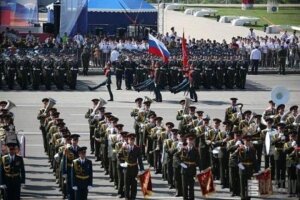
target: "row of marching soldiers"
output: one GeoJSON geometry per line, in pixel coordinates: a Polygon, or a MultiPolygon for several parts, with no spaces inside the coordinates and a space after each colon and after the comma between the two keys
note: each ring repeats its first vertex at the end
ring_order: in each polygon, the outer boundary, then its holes
{"type": "Polygon", "coordinates": [[[200,110],[196,111],[196,106],[190,106],[189,99],[179,101],[183,108],[178,111],[176,118],[179,122],[178,130],[174,128],[174,123],[168,121],[164,127],[162,122],[163,118],[156,115],[154,111],[150,109],[152,100],[148,99],[136,98],[136,108],[130,113],[134,120],[134,129],[135,129],[137,145],[141,147],[144,160],[147,160],[150,166],[154,168],[156,174],[162,173],[163,179],[167,180],[170,188],[176,188],[176,196],[183,196],[183,199],[194,199],[194,177],[196,174],[196,168],[203,172],[211,168],[215,180],[220,180],[222,188],[229,188],[233,196],[239,196],[243,199],[250,199],[248,192],[248,180],[252,178],[254,174],[263,170],[261,164],[263,155],[265,162],[264,169],[271,168],[271,175],[278,188],[285,188],[286,176],[287,171],[288,180],[287,189],[289,196],[299,196],[300,176],[299,126],[300,118],[297,105],[291,106],[289,110],[285,113],[285,105],[281,104],[276,107],[273,101],[269,102],[269,106],[262,115],[257,114],[249,110],[242,111],[243,104],[237,103],[238,98],[231,98],[231,106],[226,109],[222,129],[220,119],[214,117],[212,125],[210,122],[210,117],[200,110]]]}
{"type": "Polygon", "coordinates": [[[14,123],[14,115],[11,111],[12,108],[15,107],[15,104],[8,100],[6,101],[0,101],[0,143],[1,147],[0,168],[0,187],[1,191],[0,195],[0,199],[9,200],[16,200],[20,199],[21,191],[21,185],[25,185],[25,171],[23,157],[25,155],[24,148],[24,136],[21,137],[20,141],[19,141],[16,129],[14,123]]]}
{"type": "Polygon", "coordinates": [[[91,154],[95,154],[96,162],[101,160],[101,168],[104,168],[105,172],[110,178],[110,182],[113,182],[115,188],[118,192],[118,197],[132,200],[136,198],[137,192],[137,183],[136,178],[139,172],[143,173],[144,169],[142,157],[142,152],[140,147],[136,145],[135,141],[136,139],[136,134],[127,132],[123,130],[124,124],[119,123],[119,119],[110,112],[106,112],[104,105],[107,103],[103,99],[99,98],[100,99],[92,99],[93,107],[88,110],[85,116],[88,119],[90,127],[91,154]]]}
{"type": "Polygon", "coordinates": [[[51,169],[53,169],[53,173],[56,179],[56,182],[59,186],[62,192],[63,198],[67,198],[70,200],[78,199],[82,200],[87,199],[88,191],[92,189],[93,177],[93,173],[92,162],[86,156],[86,151],[87,147],[81,146],[78,145],[80,135],[76,134],[72,134],[64,122],[64,119],[60,118],[60,113],[54,106],[57,102],[51,98],[43,98],[42,101],[43,105],[38,114],[37,118],[40,122],[40,128],[43,138],[44,150],[48,157],[51,169]]]}

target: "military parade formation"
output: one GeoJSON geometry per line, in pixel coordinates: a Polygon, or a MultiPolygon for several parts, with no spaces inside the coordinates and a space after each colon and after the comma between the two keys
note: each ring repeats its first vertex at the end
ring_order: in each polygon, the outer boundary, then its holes
{"type": "Polygon", "coordinates": [[[300,169],[299,129],[300,117],[297,104],[288,109],[282,104],[277,105],[271,100],[267,109],[261,115],[248,110],[243,111],[243,104],[238,102],[238,98],[231,98],[231,106],[225,109],[224,121],[217,118],[211,119],[208,114],[192,105],[189,98],[184,99],[179,102],[181,108],[175,113],[179,128],[172,122],[163,123],[163,117],[159,116],[151,108],[152,98],[135,98],[135,106],[129,114],[133,120],[133,132],[125,131],[116,114],[110,112],[104,107],[107,102],[101,98],[91,99],[92,105],[85,115],[89,125],[90,152],[95,158],[95,164],[86,157],[87,148],[79,145],[80,134],[71,134],[55,106],[56,102],[51,98],[43,98],[43,106],[37,115],[40,121],[44,144],[44,149],[48,156],[51,168],[64,198],[73,199],[87,199],[88,192],[93,186],[93,168],[99,167],[98,163],[113,184],[120,198],[135,199],[137,194],[137,178],[145,172],[144,164],[161,176],[168,186],[176,191],[176,197],[181,197],[185,200],[195,198],[194,186],[196,174],[211,170],[214,178],[210,181],[219,180],[222,188],[228,188],[233,196],[239,196],[243,200],[250,199],[248,182],[264,170],[270,170],[273,187],[287,188],[287,197],[299,197],[300,169]]]}
{"type": "Polygon", "coordinates": [[[0,199],[9,200],[16,200],[20,199],[21,191],[21,185],[25,185],[25,167],[23,159],[25,148],[25,143],[22,137],[20,141],[18,138],[18,132],[14,123],[14,115],[11,109],[15,107],[14,103],[10,101],[0,101],[0,134],[1,142],[0,140],[1,148],[1,158],[0,163],[1,167],[0,176],[0,188],[1,190],[0,195],[0,199]]]}

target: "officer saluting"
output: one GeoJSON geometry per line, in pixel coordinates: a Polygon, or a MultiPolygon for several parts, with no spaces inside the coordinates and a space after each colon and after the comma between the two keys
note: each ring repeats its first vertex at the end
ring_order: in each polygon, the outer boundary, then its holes
{"type": "Polygon", "coordinates": [[[14,143],[8,143],[7,145],[9,149],[9,154],[2,157],[1,173],[3,178],[2,180],[3,182],[1,183],[2,187],[7,188],[7,198],[10,200],[16,200],[20,199],[21,185],[21,184],[25,184],[25,172],[23,158],[20,156],[16,155],[16,144],[14,143]]]}
{"type": "Polygon", "coordinates": [[[88,195],[88,192],[92,187],[93,176],[92,161],[86,158],[86,151],[87,147],[79,147],[78,150],[79,158],[73,161],[72,168],[72,187],[75,192],[75,199],[80,200],[86,200],[88,195]]]}

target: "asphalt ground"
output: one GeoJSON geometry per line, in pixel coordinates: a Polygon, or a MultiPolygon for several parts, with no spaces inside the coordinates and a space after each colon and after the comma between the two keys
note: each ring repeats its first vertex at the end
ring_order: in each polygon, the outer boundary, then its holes
{"type": "MultiPolygon", "coordinates": [[[[26,178],[26,183],[22,190],[22,199],[61,199],[61,195],[49,165],[47,157],[43,151],[42,138],[39,128],[39,122],[36,118],[43,97],[53,97],[57,102],[56,106],[61,114],[61,117],[65,119],[66,124],[72,133],[78,133],[81,135],[79,145],[84,145],[89,147],[89,129],[87,120],[84,118],[84,114],[92,104],[91,99],[100,97],[104,99],[109,99],[108,93],[105,87],[100,88],[92,92],[87,90],[87,85],[95,85],[105,79],[104,76],[95,75],[93,76],[79,76],[77,91],[57,91],[53,86],[53,91],[22,91],[18,90],[12,91],[0,91],[0,99],[8,99],[15,103],[17,107],[12,109],[15,115],[15,124],[17,130],[24,130],[18,134],[24,134],[26,137],[26,156],[25,160],[26,178]]],[[[276,86],[284,86],[289,90],[290,96],[287,106],[288,107],[294,104],[300,104],[300,76],[294,75],[288,75],[284,76],[278,75],[249,75],[245,90],[205,90],[197,91],[199,102],[194,104],[198,110],[202,110],[212,118],[217,117],[224,120],[224,116],[225,108],[230,104],[229,97],[238,97],[240,102],[244,104],[244,110],[249,109],[258,113],[262,113],[271,97],[271,90],[276,86]]],[[[110,102],[104,106],[121,120],[119,122],[125,125],[124,130],[133,131],[133,120],[130,116],[130,112],[134,105],[134,98],[147,96],[154,99],[154,95],[148,91],[142,92],[130,91],[124,90],[125,86],[123,81],[123,90],[116,90],[114,77],[112,88],[114,95],[114,102],[110,102]]],[[[104,173],[98,162],[94,162],[93,158],[88,152],[88,156],[93,160],[94,174],[94,185],[89,194],[89,199],[117,199],[117,193],[109,179],[104,173]]],[[[167,91],[162,91],[163,103],[153,103],[151,107],[158,115],[164,117],[163,122],[171,121],[176,122],[176,113],[180,106],[177,102],[185,97],[183,92],[175,95],[167,91]]],[[[166,182],[162,180],[161,175],[155,175],[152,170],[153,195],[150,199],[182,199],[180,198],[175,198],[175,189],[169,190],[166,182]]],[[[208,197],[208,199],[240,199],[237,197],[231,197],[228,189],[221,189],[219,181],[216,181],[216,192],[208,197]]],[[[293,199],[288,198],[285,191],[280,191],[274,188],[274,194],[269,197],[271,199],[293,199]]],[[[195,191],[196,199],[202,199],[199,185],[196,180],[195,191]]],[[[138,186],[138,199],[143,199],[139,184],[138,186]]],[[[146,169],[148,168],[145,162],[146,169]]]]}

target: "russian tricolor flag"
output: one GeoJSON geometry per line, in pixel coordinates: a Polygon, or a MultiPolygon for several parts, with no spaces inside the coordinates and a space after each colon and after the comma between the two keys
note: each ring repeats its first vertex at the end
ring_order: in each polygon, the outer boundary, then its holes
{"type": "Polygon", "coordinates": [[[163,43],[153,36],[154,35],[149,34],[149,40],[148,38],[149,48],[149,53],[160,57],[162,58],[164,62],[168,62],[168,58],[170,57],[170,54],[166,47],[163,43]]]}

